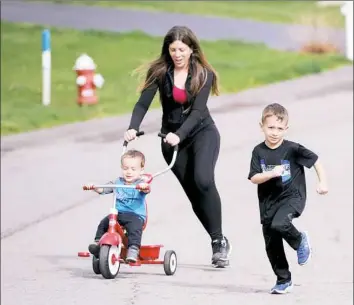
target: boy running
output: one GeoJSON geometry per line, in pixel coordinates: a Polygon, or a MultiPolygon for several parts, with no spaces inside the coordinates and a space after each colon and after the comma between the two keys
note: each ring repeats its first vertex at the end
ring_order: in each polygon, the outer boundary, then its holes
{"type": "Polygon", "coordinates": [[[270,294],[281,294],[289,292],[293,287],[291,275],[283,244],[283,239],[297,252],[298,264],[304,265],[310,260],[311,252],[308,233],[299,231],[292,223],[292,219],[300,216],[305,208],[306,196],[306,184],[304,167],[310,168],[314,167],[318,177],[317,193],[324,194],[328,192],[324,170],[316,154],[300,144],[284,139],[284,135],[288,128],[288,112],[282,105],[275,103],[265,107],[262,114],[261,128],[265,136],[265,141],[257,145],[253,150],[248,179],[253,183],[258,185],[258,194],[261,222],[267,255],[277,279],[275,286],[271,289],[270,294]]]}

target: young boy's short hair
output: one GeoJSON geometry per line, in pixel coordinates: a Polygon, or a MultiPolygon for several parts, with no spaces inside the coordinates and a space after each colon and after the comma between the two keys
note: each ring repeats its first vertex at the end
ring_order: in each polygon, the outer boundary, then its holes
{"type": "Polygon", "coordinates": [[[127,151],[122,155],[121,160],[122,163],[124,159],[128,157],[133,158],[140,158],[141,160],[141,167],[143,168],[145,165],[145,157],[143,153],[137,150],[132,149],[127,151]]]}
{"type": "Polygon", "coordinates": [[[274,115],[275,116],[281,121],[288,121],[288,117],[289,118],[287,109],[283,106],[277,103],[274,103],[267,105],[264,109],[262,113],[262,123],[264,123],[267,118],[274,115]]]}

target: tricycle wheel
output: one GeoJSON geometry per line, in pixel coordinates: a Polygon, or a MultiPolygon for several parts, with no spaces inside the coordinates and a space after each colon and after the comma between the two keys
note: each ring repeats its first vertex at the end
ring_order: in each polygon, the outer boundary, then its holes
{"type": "Polygon", "coordinates": [[[165,252],[164,259],[164,270],[166,275],[172,275],[176,272],[177,266],[177,256],[174,250],[169,250],[165,252]]]}
{"type": "Polygon", "coordinates": [[[92,267],[95,274],[101,274],[100,268],[99,265],[99,259],[94,256],[93,255],[92,262],[92,267]]]}
{"type": "Polygon", "coordinates": [[[116,246],[104,245],[102,245],[100,249],[99,260],[99,268],[101,273],[104,278],[108,279],[112,279],[116,277],[119,271],[120,267],[120,263],[119,259],[120,255],[120,250],[121,249],[116,246]]]}

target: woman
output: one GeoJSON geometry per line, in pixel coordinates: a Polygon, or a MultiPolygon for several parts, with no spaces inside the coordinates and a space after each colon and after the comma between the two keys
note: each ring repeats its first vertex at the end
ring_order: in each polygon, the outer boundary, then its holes
{"type": "Polygon", "coordinates": [[[210,92],[218,94],[217,74],[208,62],[203,54],[197,38],[189,28],[182,26],[174,26],[165,36],[160,57],[150,64],[145,81],[141,89],[141,95],[133,110],[129,128],[124,135],[126,142],[134,139],[142,121],[158,89],[163,111],[161,132],[167,134],[166,138],[161,142],[162,153],[167,163],[171,162],[173,151],[173,146],[179,144],[179,152],[172,171],[179,181],[190,201],[196,215],[211,238],[212,252],[212,264],[218,267],[228,266],[231,247],[229,242],[222,232],[222,219],[221,202],[214,178],[214,171],[220,148],[220,135],[206,105],[210,92]]]}

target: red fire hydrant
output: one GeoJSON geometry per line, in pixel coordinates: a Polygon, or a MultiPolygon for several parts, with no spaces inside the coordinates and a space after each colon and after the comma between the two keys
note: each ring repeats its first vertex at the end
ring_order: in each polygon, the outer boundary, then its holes
{"type": "Polygon", "coordinates": [[[77,75],[76,82],[78,89],[78,93],[77,102],[80,106],[83,104],[96,104],[98,101],[98,97],[96,93],[96,88],[100,88],[103,86],[104,80],[101,74],[95,74],[96,65],[91,57],[86,54],[82,54],[76,61],[73,69],[76,71],[77,75]]]}

